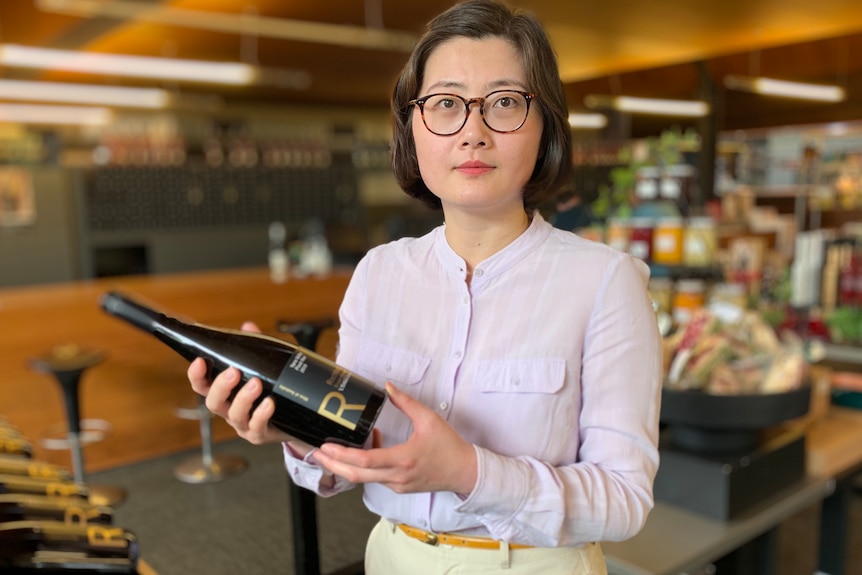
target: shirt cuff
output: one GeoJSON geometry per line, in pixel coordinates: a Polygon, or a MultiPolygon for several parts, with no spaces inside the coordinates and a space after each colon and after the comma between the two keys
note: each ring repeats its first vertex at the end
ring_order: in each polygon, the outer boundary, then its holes
{"type": "Polygon", "coordinates": [[[285,466],[288,473],[295,484],[310,490],[323,497],[334,495],[348,488],[351,484],[342,478],[335,476],[335,484],[331,487],[321,487],[321,481],[324,476],[333,477],[330,473],[320,466],[314,458],[315,448],[309,451],[304,458],[300,458],[298,453],[285,441],[283,446],[285,466]]]}
{"type": "Polygon", "coordinates": [[[525,504],[528,496],[528,488],[530,481],[530,471],[528,463],[510,457],[506,457],[474,445],[477,457],[478,476],[474,490],[455,508],[458,512],[477,515],[493,534],[495,525],[499,526],[506,523],[520,511],[525,504]]]}

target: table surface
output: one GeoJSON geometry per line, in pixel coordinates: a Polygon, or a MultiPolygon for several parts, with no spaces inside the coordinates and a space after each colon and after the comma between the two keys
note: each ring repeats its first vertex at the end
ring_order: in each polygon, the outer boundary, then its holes
{"type": "Polygon", "coordinates": [[[834,489],[835,482],[832,478],[808,477],[798,483],[783,490],[754,507],[738,518],[727,522],[716,520],[671,504],[657,502],[644,527],[635,537],[624,542],[606,542],[602,544],[610,575],[675,575],[696,570],[723,556],[772,528],[796,513],[828,496],[834,489]]]}

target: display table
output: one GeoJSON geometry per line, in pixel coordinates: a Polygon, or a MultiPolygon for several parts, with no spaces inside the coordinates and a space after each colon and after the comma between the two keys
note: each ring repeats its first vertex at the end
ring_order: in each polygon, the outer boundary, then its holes
{"type": "Polygon", "coordinates": [[[827,478],[807,478],[799,483],[779,492],[738,519],[726,522],[719,521],[658,501],[643,530],[633,538],[625,542],[601,544],[606,555],[609,575],[676,575],[697,570],[762,535],[796,513],[822,500],[833,491],[834,481],[827,478]]]}
{"type": "Polygon", "coordinates": [[[862,468],[862,411],[832,406],[826,414],[810,424],[806,434],[807,462],[808,477],[803,481],[777,493],[737,519],[724,523],[663,502],[657,502],[642,531],[629,541],[603,544],[610,575],[676,575],[698,569],[745,545],[767,536],[784,520],[811,505],[822,504],[821,527],[820,570],[831,575],[839,575],[844,572],[843,560],[846,536],[846,481],[862,468]]]}

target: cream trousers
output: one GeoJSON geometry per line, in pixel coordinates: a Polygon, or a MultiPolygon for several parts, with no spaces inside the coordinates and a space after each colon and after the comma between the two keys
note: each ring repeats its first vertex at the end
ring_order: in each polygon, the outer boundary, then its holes
{"type": "Polygon", "coordinates": [[[365,575],[488,575],[502,573],[509,575],[607,575],[605,560],[599,544],[593,543],[581,547],[510,549],[504,544],[497,550],[472,549],[445,545],[432,546],[407,536],[391,522],[382,518],[370,533],[365,558],[365,575]]]}

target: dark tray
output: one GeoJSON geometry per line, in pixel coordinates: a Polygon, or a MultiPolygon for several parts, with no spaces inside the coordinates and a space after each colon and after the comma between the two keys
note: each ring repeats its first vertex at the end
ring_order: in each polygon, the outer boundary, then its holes
{"type": "Polygon", "coordinates": [[[662,391],[661,422],[671,431],[671,441],[676,447],[702,453],[721,453],[745,451],[755,448],[762,430],[806,414],[809,409],[811,393],[810,384],[784,393],[716,395],[694,390],[672,390],[665,387],[662,391]]]}

